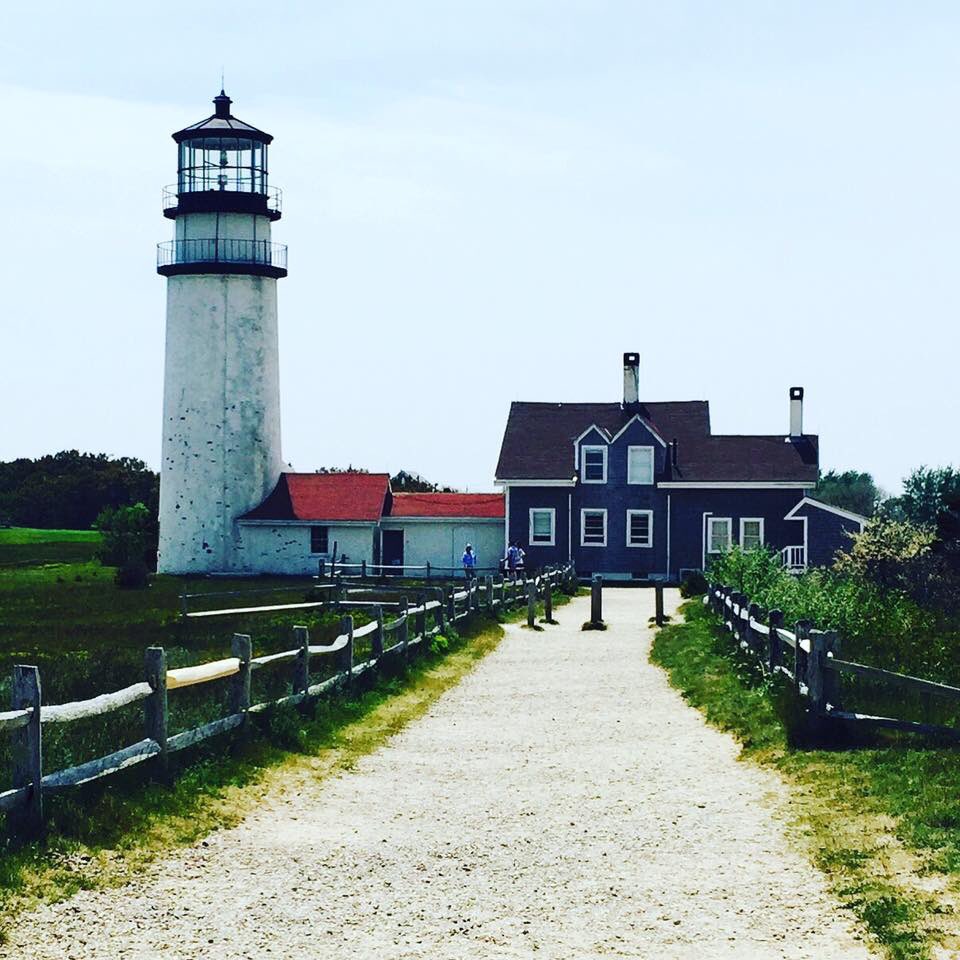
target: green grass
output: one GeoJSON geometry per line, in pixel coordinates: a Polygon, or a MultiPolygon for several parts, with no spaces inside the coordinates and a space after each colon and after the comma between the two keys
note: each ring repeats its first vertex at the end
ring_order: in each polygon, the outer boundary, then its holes
{"type": "Polygon", "coordinates": [[[3,568],[19,565],[34,565],[56,563],[75,563],[93,560],[101,539],[100,532],[93,530],[52,530],[14,527],[0,529],[0,576],[4,575],[3,568]]]}
{"type": "Polygon", "coordinates": [[[743,743],[743,758],[776,769],[791,787],[791,814],[814,862],[826,873],[840,901],[860,919],[884,954],[893,960],[925,960],[960,950],[960,751],[891,736],[837,750],[803,750],[790,747],[787,732],[793,706],[789,690],[764,678],[755,665],[742,657],[730,638],[698,600],[684,605],[685,621],[665,627],[655,637],[651,658],[668,672],[672,684],[716,726],[733,734],[743,743]]]}
{"type": "Polygon", "coordinates": [[[499,642],[503,632],[497,624],[480,616],[461,623],[461,634],[450,633],[445,651],[431,650],[423,653],[405,673],[384,680],[352,699],[320,701],[311,716],[292,709],[275,711],[257,739],[233,741],[229,751],[222,738],[199,752],[170,787],[139,783],[140,773],[113,777],[108,786],[90,790],[53,805],[50,840],[0,857],[0,937],[21,912],[40,902],[62,899],[81,889],[116,885],[176,846],[193,843],[211,831],[237,824],[265,795],[298,789],[299,784],[351,768],[359,757],[375,749],[412,720],[420,716],[499,642]]]}

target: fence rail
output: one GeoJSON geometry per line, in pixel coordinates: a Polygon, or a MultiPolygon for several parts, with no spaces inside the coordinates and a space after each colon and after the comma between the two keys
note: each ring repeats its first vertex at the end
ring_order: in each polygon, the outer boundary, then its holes
{"type": "Polygon", "coordinates": [[[784,616],[781,611],[772,610],[764,617],[760,608],[743,594],[723,585],[712,584],[703,600],[722,620],[741,648],[758,658],[765,674],[783,674],[792,681],[797,692],[807,703],[809,720],[814,731],[820,730],[824,721],[841,721],[903,731],[937,735],[960,740],[960,727],[939,725],[894,717],[879,716],[846,708],[842,702],[840,679],[842,675],[861,677],[898,690],[909,690],[927,697],[936,697],[960,704],[960,688],[840,658],[841,640],[835,632],[815,629],[811,620],[796,621],[793,632],[782,627],[784,616]],[[784,655],[788,649],[793,657],[784,655]]]}
{"type": "MultiPolygon", "coordinates": [[[[38,667],[19,665],[13,669],[12,710],[0,713],[0,734],[11,735],[13,757],[13,787],[0,791],[0,813],[6,813],[8,832],[18,840],[37,835],[43,828],[43,794],[75,788],[151,760],[165,776],[169,755],[229,731],[245,728],[248,717],[282,705],[294,705],[351,686],[358,677],[380,668],[391,656],[407,660],[412,650],[470,613],[528,603],[528,591],[549,597],[555,587],[576,582],[572,566],[549,570],[524,583],[490,576],[465,582],[464,588],[429,586],[419,588],[416,606],[402,598],[392,604],[399,614],[389,623],[384,618],[386,603],[376,604],[375,620],[355,629],[352,615],[342,616],[339,635],[328,644],[311,644],[307,626],[293,627],[296,648],[253,658],[249,635],[234,634],[230,657],[202,664],[167,670],[164,648],[148,647],[145,657],[145,679],[120,690],[72,703],[42,706],[38,667]],[[109,754],[45,776],[42,769],[42,724],[62,724],[107,714],[140,701],[144,704],[144,738],[109,754]],[[228,714],[192,729],[168,736],[168,696],[171,691],[223,680],[230,681],[228,714]],[[251,703],[251,672],[284,663],[293,663],[292,694],[260,703],[251,703]],[[310,666],[312,657],[334,657],[335,674],[318,683],[311,683],[310,666]],[[354,663],[354,642],[369,636],[371,653],[367,660],[354,663]]],[[[357,603],[338,593],[336,600],[341,613],[357,603]]]]}

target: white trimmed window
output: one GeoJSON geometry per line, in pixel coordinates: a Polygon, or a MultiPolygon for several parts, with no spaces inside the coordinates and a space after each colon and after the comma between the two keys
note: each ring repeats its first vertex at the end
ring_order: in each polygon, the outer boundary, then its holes
{"type": "Polygon", "coordinates": [[[709,517],[707,531],[707,553],[712,554],[718,554],[726,552],[730,549],[732,537],[732,525],[731,518],[717,517],[709,517]]]}
{"type": "Polygon", "coordinates": [[[757,549],[763,545],[764,541],[764,518],[741,518],[740,523],[740,547],[745,551],[757,549]]]}
{"type": "Polygon", "coordinates": [[[550,546],[555,546],[555,528],[556,512],[554,508],[530,508],[529,513],[529,532],[528,541],[529,545],[550,546]]]}
{"type": "Polygon", "coordinates": [[[583,483],[607,483],[607,447],[600,445],[586,445],[581,448],[581,479],[583,483]]]}
{"type": "Polygon", "coordinates": [[[607,509],[581,509],[581,546],[606,546],[607,538],[607,509]]]}
{"type": "Polygon", "coordinates": [[[626,510],[626,546],[633,547],[649,548],[653,546],[653,510],[626,510]]]}
{"type": "Polygon", "coordinates": [[[627,484],[636,484],[651,485],[654,481],[654,448],[650,446],[627,446],[627,484]]]}

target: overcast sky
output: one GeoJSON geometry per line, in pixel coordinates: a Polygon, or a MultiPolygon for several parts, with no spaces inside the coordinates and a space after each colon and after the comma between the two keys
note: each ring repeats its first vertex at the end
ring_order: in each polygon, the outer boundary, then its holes
{"type": "Polygon", "coordinates": [[[806,429],[821,434],[821,467],[867,469],[891,492],[914,466],[958,463],[958,293],[960,8],[956,3],[613,2],[557,0],[183,4],[41,3],[5,5],[0,17],[0,100],[4,122],[5,227],[0,235],[3,364],[0,382],[0,460],[74,448],[159,461],[165,280],[155,274],[155,244],[172,234],[161,212],[161,188],[176,178],[176,153],[169,133],[210,114],[223,65],[235,115],[274,134],[270,179],[284,190],[284,212],[273,239],[289,244],[290,276],[279,282],[284,456],[299,470],[335,465],[416,470],[435,481],[490,490],[510,400],[619,400],[623,351],[640,350],[643,400],[710,399],[714,432],[777,433],[788,429],[788,387],[806,386],[806,429]]]}

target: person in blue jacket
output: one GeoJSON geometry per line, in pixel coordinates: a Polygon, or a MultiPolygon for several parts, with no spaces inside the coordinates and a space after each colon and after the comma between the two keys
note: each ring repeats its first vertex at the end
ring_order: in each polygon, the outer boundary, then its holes
{"type": "Polygon", "coordinates": [[[473,579],[476,574],[477,557],[473,550],[472,545],[467,542],[461,561],[464,568],[465,578],[469,580],[473,579]]]}

